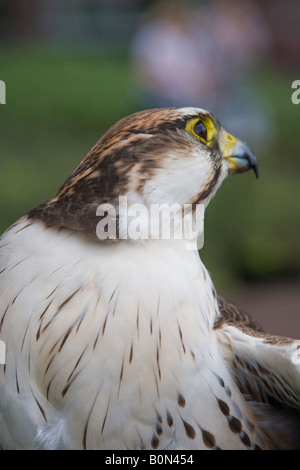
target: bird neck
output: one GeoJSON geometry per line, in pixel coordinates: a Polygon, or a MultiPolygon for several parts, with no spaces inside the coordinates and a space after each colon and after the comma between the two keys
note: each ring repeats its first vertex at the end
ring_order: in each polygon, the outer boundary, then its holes
{"type": "Polygon", "coordinates": [[[186,249],[186,244],[184,240],[148,240],[144,243],[118,242],[110,247],[104,245],[101,249],[101,260],[100,267],[101,271],[112,274],[104,276],[101,289],[105,291],[108,299],[113,293],[116,301],[115,310],[123,309],[129,322],[132,312],[139,312],[139,316],[149,323],[170,321],[184,319],[185,324],[192,328],[195,323],[201,326],[202,331],[207,335],[213,327],[218,310],[216,295],[214,287],[209,275],[199,256],[198,251],[186,249]]]}

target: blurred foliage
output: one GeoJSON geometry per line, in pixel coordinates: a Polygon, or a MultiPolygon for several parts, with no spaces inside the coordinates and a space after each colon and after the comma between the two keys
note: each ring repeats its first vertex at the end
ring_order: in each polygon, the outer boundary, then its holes
{"type": "MultiPolygon", "coordinates": [[[[11,47],[1,50],[1,78],[7,84],[7,104],[1,107],[1,208],[0,233],[28,210],[52,196],[89,149],[112,124],[120,118],[137,110],[131,83],[129,62],[126,54],[105,54],[98,51],[81,52],[47,49],[11,47]]],[[[295,77],[281,73],[277,70],[263,70],[253,79],[258,88],[273,109],[276,120],[276,135],[271,147],[259,156],[261,179],[255,180],[254,175],[249,173],[227,179],[208,209],[205,222],[205,245],[201,252],[201,257],[212,273],[218,287],[227,290],[239,279],[254,279],[291,274],[300,271],[300,224],[299,201],[300,139],[299,132],[300,108],[291,103],[291,84],[295,77]]]]}

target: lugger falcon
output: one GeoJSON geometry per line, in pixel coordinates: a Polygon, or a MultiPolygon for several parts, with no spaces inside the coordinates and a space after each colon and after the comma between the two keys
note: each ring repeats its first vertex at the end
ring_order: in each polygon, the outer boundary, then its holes
{"type": "Polygon", "coordinates": [[[247,146],[227,132],[210,112],[195,108],[168,108],[143,111],[122,119],[104,134],[62,186],[54,197],[26,214],[4,233],[0,240],[0,339],[6,346],[5,364],[0,365],[0,446],[4,449],[300,449],[300,371],[295,356],[299,342],[266,334],[249,316],[219,297],[197,250],[185,250],[185,239],[155,237],[143,240],[117,236],[114,241],[97,239],[97,208],[106,204],[116,208],[113,215],[118,235],[126,230],[122,215],[117,210],[117,200],[126,196],[129,206],[138,203],[150,208],[154,204],[190,204],[193,213],[198,203],[206,207],[227,175],[253,169],[258,176],[257,160],[247,146]]]}

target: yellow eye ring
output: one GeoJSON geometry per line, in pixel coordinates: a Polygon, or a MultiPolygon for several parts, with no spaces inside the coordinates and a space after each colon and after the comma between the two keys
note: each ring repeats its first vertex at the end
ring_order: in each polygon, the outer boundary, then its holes
{"type": "Polygon", "coordinates": [[[205,116],[198,118],[200,117],[193,118],[188,121],[186,125],[186,131],[195,138],[203,143],[207,145],[213,138],[216,133],[216,130],[212,121],[209,117],[205,116]]]}

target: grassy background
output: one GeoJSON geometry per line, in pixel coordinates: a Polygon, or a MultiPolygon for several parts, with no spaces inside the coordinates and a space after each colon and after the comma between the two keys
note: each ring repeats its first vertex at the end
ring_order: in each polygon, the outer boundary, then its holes
{"type": "MultiPolygon", "coordinates": [[[[109,54],[91,50],[80,52],[51,48],[12,47],[1,50],[1,79],[7,83],[7,104],[0,107],[1,130],[1,208],[0,229],[1,233],[20,216],[30,209],[52,196],[89,149],[116,120],[138,109],[133,99],[130,65],[126,54],[109,54]]],[[[300,107],[291,103],[291,84],[295,77],[278,70],[268,69],[251,78],[273,110],[276,122],[276,135],[270,147],[258,156],[261,176],[258,181],[249,173],[231,178],[226,181],[207,211],[205,230],[205,244],[200,255],[211,272],[219,290],[229,292],[246,281],[293,277],[300,272],[300,216],[299,212],[300,138],[300,107]]]]}

